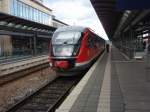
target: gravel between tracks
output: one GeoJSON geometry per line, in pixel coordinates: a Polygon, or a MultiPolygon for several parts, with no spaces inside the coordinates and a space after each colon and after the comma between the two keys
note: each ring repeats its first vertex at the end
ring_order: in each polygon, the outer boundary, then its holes
{"type": "Polygon", "coordinates": [[[53,71],[48,68],[44,69],[40,71],[36,72],[14,81],[9,83],[2,86],[0,86],[0,112],[5,112],[8,108],[9,107],[11,106],[18,101],[23,98],[27,95],[31,94],[32,93],[42,86],[55,79],[57,76],[54,71],[53,71]]]}

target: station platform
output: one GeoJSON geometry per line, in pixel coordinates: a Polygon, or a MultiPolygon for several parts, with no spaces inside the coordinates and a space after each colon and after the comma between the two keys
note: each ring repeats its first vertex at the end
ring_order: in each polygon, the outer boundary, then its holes
{"type": "Polygon", "coordinates": [[[46,55],[40,55],[42,56],[37,56],[28,58],[22,59],[19,60],[19,59],[15,61],[11,61],[8,63],[9,62],[3,63],[1,63],[0,66],[0,77],[4,76],[8,74],[14,73],[18,71],[25,70],[23,69],[28,69],[35,66],[41,65],[45,63],[48,63],[48,56],[46,55]]]}
{"type": "Polygon", "coordinates": [[[110,53],[104,53],[90,69],[87,73],[70,94],[60,106],[56,111],[57,112],[150,112],[150,83],[149,72],[147,72],[147,67],[145,61],[132,60],[128,60],[114,47],[112,47],[110,53]]]}

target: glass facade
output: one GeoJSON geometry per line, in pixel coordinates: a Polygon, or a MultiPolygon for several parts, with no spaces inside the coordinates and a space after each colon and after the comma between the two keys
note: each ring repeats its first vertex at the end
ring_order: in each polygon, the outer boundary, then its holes
{"type": "MultiPolygon", "coordinates": [[[[0,62],[1,64],[1,59],[6,58],[4,59],[19,56],[21,57],[22,56],[34,55],[35,50],[34,47],[34,39],[31,37],[25,38],[27,37],[21,36],[14,36],[4,35],[0,35],[0,62]]],[[[48,52],[48,48],[50,40],[47,38],[43,38],[39,37],[38,39],[37,37],[36,44],[36,55],[45,54],[49,53],[48,52]]]]}
{"type": "Polygon", "coordinates": [[[25,55],[23,56],[28,55],[32,55],[33,50],[33,46],[32,43],[33,39],[32,38],[28,38],[20,36],[14,36],[10,39],[12,39],[12,43],[11,43],[13,48],[12,51],[12,55],[14,56],[25,55]]]}
{"type": "Polygon", "coordinates": [[[51,20],[51,16],[48,14],[37,9],[32,7],[32,6],[26,4],[18,0],[12,0],[11,10],[11,14],[15,16],[21,17],[25,19],[37,22],[48,25],[51,25],[50,20],[51,20]]]}

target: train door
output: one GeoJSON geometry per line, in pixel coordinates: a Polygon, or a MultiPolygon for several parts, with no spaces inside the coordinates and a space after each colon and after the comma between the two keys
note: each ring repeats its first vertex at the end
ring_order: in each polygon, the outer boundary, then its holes
{"type": "Polygon", "coordinates": [[[94,40],[91,34],[89,33],[87,41],[88,52],[87,50],[89,59],[91,59],[93,57],[94,53],[94,41],[92,40],[94,40]]]}

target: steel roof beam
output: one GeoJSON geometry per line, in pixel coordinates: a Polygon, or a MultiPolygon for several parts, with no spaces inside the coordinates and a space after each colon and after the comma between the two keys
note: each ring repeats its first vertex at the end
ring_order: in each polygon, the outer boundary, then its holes
{"type": "Polygon", "coordinates": [[[96,4],[100,4],[104,3],[111,4],[116,4],[116,0],[91,0],[93,5],[96,4]]]}
{"type": "Polygon", "coordinates": [[[150,14],[150,10],[145,10],[147,11],[143,11],[131,24],[132,26],[136,24],[145,17],[149,14],[150,14]]]}

